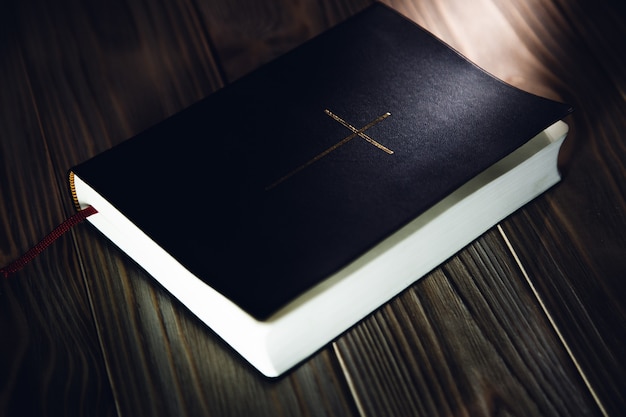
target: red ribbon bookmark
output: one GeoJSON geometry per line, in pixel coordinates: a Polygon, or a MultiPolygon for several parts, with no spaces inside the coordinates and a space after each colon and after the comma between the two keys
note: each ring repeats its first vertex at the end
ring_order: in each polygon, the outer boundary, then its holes
{"type": "Polygon", "coordinates": [[[93,206],[89,206],[84,209],[80,210],[57,226],[55,229],[46,236],[38,243],[20,257],[5,267],[0,269],[0,273],[6,278],[23,268],[28,263],[31,261],[51,244],[74,226],[80,223],[93,214],[97,213],[97,210],[93,206]]]}

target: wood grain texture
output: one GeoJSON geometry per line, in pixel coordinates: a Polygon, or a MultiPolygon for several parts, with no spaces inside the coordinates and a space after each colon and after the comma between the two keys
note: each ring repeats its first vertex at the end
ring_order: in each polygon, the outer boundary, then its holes
{"type": "MultiPolygon", "coordinates": [[[[90,230],[78,230],[78,249],[85,261],[86,284],[92,297],[96,324],[101,332],[101,340],[115,398],[121,415],[353,415],[355,408],[334,357],[323,351],[288,377],[275,382],[262,378],[148,277],[101,236],[90,230]]],[[[196,7],[188,2],[176,6],[156,5],[135,14],[132,4],[119,3],[110,20],[94,18],[103,12],[81,4],[68,2],[69,11],[59,14],[42,3],[36,15],[28,16],[28,9],[21,14],[36,21],[37,35],[30,34],[24,41],[26,66],[34,91],[42,130],[49,141],[51,159],[60,167],[69,167],[105,149],[191,103],[223,84],[210,49],[186,47],[182,45],[210,45],[204,23],[192,27],[174,18],[196,7]],[[156,41],[148,28],[161,27],[156,41]],[[187,85],[187,79],[200,80],[194,85],[187,85]]],[[[66,187],[65,175],[57,175],[58,187],[66,187]]]]}
{"type": "Polygon", "coordinates": [[[223,69],[223,73],[227,81],[232,81],[276,57],[294,48],[307,40],[372,4],[373,0],[353,0],[337,2],[331,1],[286,1],[279,4],[268,2],[260,2],[252,0],[244,0],[228,1],[222,0],[209,3],[203,2],[199,8],[205,19],[223,69]]]}
{"type": "Polygon", "coordinates": [[[544,96],[567,101],[577,109],[567,121],[571,130],[560,156],[564,182],[504,223],[503,227],[527,270],[548,314],[581,367],[606,413],[619,416],[626,408],[626,355],[622,352],[626,341],[625,279],[626,229],[626,143],[623,136],[626,126],[626,43],[624,39],[626,16],[624,5],[618,2],[593,3],[585,1],[550,2],[536,1],[510,3],[484,2],[478,7],[447,1],[434,8],[423,2],[391,2],[413,19],[425,25],[481,66],[513,85],[544,96]]]}
{"type": "MultiPolygon", "coordinates": [[[[75,242],[71,235],[66,235],[25,270],[21,271],[18,279],[0,280],[0,415],[13,416],[37,415],[42,416],[115,416],[114,401],[107,376],[100,346],[80,268],[80,262],[74,250],[75,242]]],[[[66,215],[54,177],[54,171],[38,121],[31,90],[19,51],[8,38],[4,38],[2,46],[3,59],[0,63],[0,195],[2,203],[0,214],[0,264],[4,265],[19,255],[23,249],[36,242],[66,215]]]]}
{"type": "Polygon", "coordinates": [[[537,39],[525,39],[525,43],[538,56],[551,56],[550,67],[555,79],[561,79],[560,94],[577,108],[576,113],[569,119],[572,129],[562,161],[564,180],[545,200],[514,217],[504,226],[546,308],[594,389],[607,413],[617,415],[626,411],[626,356],[623,349],[626,344],[626,309],[623,301],[626,297],[626,235],[626,143],[623,133],[626,129],[626,45],[624,39],[625,7],[607,2],[595,5],[581,1],[555,2],[551,12],[555,25],[543,25],[537,15],[523,10],[528,19],[517,29],[541,34],[537,39]],[[539,39],[553,39],[548,44],[539,39]]]}
{"type": "Polygon", "coordinates": [[[569,359],[537,301],[528,289],[522,274],[496,231],[491,231],[352,330],[336,342],[336,349],[354,386],[355,395],[364,415],[379,416],[445,416],[449,415],[486,416],[496,415],[529,416],[601,415],[575,368],[568,365],[569,359]]]}
{"type": "MultiPolygon", "coordinates": [[[[583,0],[479,1],[387,1],[390,5],[436,34],[484,68],[512,84],[538,94],[571,102],[579,109],[569,121],[573,131],[561,156],[566,181],[501,224],[512,250],[496,230],[489,233],[281,379],[264,379],[148,276],[93,229],[81,226],[53,247],[14,280],[0,286],[0,353],[0,415],[170,415],[205,416],[271,415],[338,416],[361,415],[623,415],[626,367],[621,349],[625,341],[623,300],[625,207],[624,202],[624,41],[623,7],[583,0]]],[[[66,183],[66,169],[116,144],[296,46],[372,3],[368,0],[318,1],[188,0],[146,3],[138,0],[88,1],[73,0],[8,2],[0,18],[1,79],[0,192],[4,201],[0,213],[0,259],[4,264],[73,210],[66,183]]]]}
{"type": "Polygon", "coordinates": [[[335,358],[327,351],[322,352],[287,376],[278,380],[269,380],[262,377],[180,304],[156,285],[154,280],[141,271],[93,230],[84,230],[79,240],[83,245],[89,289],[96,295],[95,308],[99,313],[98,324],[102,330],[107,362],[111,370],[113,387],[122,415],[158,415],[218,416],[257,415],[262,416],[321,415],[356,415],[354,405],[335,358]]]}

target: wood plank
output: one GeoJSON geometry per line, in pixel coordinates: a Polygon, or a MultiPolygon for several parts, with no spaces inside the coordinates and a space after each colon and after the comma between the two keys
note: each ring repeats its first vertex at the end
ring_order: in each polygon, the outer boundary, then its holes
{"type": "MultiPolygon", "coordinates": [[[[47,264],[59,268],[55,255],[70,265],[61,270],[77,278],[83,274],[120,415],[385,415],[397,413],[499,414],[556,415],[598,415],[598,409],[502,240],[493,231],[440,269],[284,378],[272,381],[260,377],[142,271],[89,227],[77,229],[77,249],[70,243],[49,255],[47,264]]],[[[143,4],[132,0],[114,0],[106,5],[68,0],[52,5],[35,0],[19,5],[16,24],[23,50],[23,59],[41,125],[40,135],[48,148],[47,174],[38,174],[30,185],[33,194],[45,195],[51,183],[60,213],[72,210],[64,176],[67,168],[121,141],[307,39],[364,7],[369,1],[260,3],[217,1],[143,4]]],[[[545,9],[555,22],[553,30],[573,38],[561,5],[539,0],[528,6],[519,1],[504,9],[487,0],[467,4],[451,0],[444,2],[391,1],[394,6],[432,30],[482,66],[515,85],[549,97],[573,97],[572,80],[578,88],[586,88],[580,75],[561,79],[574,54],[589,56],[571,48],[559,55],[554,44],[539,49],[533,41],[549,42],[554,35],[526,22],[545,9]]],[[[531,246],[545,235],[537,233],[547,198],[533,204],[540,215],[521,220],[520,231],[534,233],[511,239],[517,251],[529,250],[524,266],[539,253],[531,246]]],[[[619,66],[603,47],[595,54],[611,80],[620,80],[619,66]]],[[[572,259],[556,246],[540,266],[552,272],[563,266],[553,258],[572,259]]],[[[623,166],[611,159],[624,146],[618,140],[603,158],[609,172],[621,172],[623,166]]],[[[9,315],[22,324],[24,315],[11,305],[9,315]]],[[[95,374],[86,388],[107,380],[95,374]]],[[[619,211],[609,222],[622,227],[619,211]]],[[[69,291],[67,305],[81,300],[69,291]]],[[[7,188],[22,180],[9,177],[7,188]]],[[[618,371],[606,371],[615,382],[618,371]]],[[[579,98],[593,96],[591,87],[579,98]]],[[[20,350],[26,358],[38,354],[20,350]]],[[[10,330],[21,337],[22,327],[10,330]]],[[[603,156],[606,148],[598,147],[595,151],[603,156]]],[[[593,348],[592,333],[585,341],[593,348]]],[[[591,26],[591,40],[599,29],[591,26]]],[[[611,81],[622,92],[623,83],[611,81]]],[[[67,385],[77,384],[76,376],[67,385]]]]}
{"type": "Polygon", "coordinates": [[[265,63],[283,54],[332,26],[344,20],[373,3],[373,0],[307,1],[260,2],[252,0],[243,0],[227,1],[202,2],[199,6],[199,10],[207,25],[226,80],[232,81],[265,63]]]}
{"type": "Polygon", "coordinates": [[[203,22],[198,21],[193,3],[183,2],[175,6],[165,3],[151,9],[136,1],[114,0],[106,3],[65,0],[54,6],[42,0],[31,0],[29,4],[19,5],[20,31],[26,64],[38,105],[46,111],[42,116],[42,129],[53,132],[50,141],[75,141],[74,147],[61,153],[55,163],[58,181],[64,189],[67,185],[65,169],[118,143],[202,98],[222,85],[203,22]]]}
{"type": "Polygon", "coordinates": [[[95,294],[104,294],[96,302],[105,345],[107,349],[107,361],[111,369],[113,385],[122,415],[216,415],[220,416],[255,415],[356,415],[355,409],[335,358],[326,349],[284,378],[272,380],[262,377],[184,308],[181,304],[156,285],[153,279],[143,273],[95,232],[87,230],[80,240],[84,246],[86,275],[95,294]],[[105,295],[116,303],[107,302],[105,295]]]}
{"type": "MultiPolygon", "coordinates": [[[[105,149],[191,103],[221,85],[220,71],[213,58],[207,23],[198,19],[197,5],[189,2],[154,4],[135,9],[138,3],[114,2],[109,21],[106,12],[68,0],[61,14],[49,9],[60,7],[40,3],[41,13],[30,15],[24,10],[24,27],[35,27],[24,39],[26,66],[35,91],[35,100],[40,108],[42,130],[46,136],[59,188],[65,186],[65,169],[105,149]]],[[[324,350],[283,379],[267,380],[246,364],[182,306],[98,233],[86,227],[77,230],[79,252],[85,266],[84,277],[91,298],[112,385],[120,415],[356,415],[352,398],[332,351],[324,350]]],[[[68,194],[67,206],[72,205],[68,194]]]]}
{"type": "Polygon", "coordinates": [[[569,415],[601,415],[592,397],[529,288],[497,230],[492,230],[353,329],[335,343],[335,348],[348,375],[363,415],[387,415],[436,416],[459,415],[475,416],[508,415],[554,416],[569,415]]]}
{"type": "Polygon", "coordinates": [[[620,416],[626,408],[626,357],[623,352],[626,341],[626,310],[623,301],[626,297],[626,260],[626,142],[623,136],[626,126],[626,44],[625,9],[609,3],[598,4],[582,1],[557,1],[549,11],[554,23],[546,25],[536,13],[524,10],[530,18],[517,30],[538,32],[539,37],[526,39],[527,47],[540,56],[550,57],[550,70],[554,79],[561,79],[560,94],[578,109],[569,120],[572,129],[562,156],[563,182],[542,201],[513,217],[504,227],[546,309],[588,380],[607,414],[620,416]],[[539,39],[553,39],[547,44],[539,39]]]}
{"type": "MultiPolygon", "coordinates": [[[[0,416],[54,415],[73,416],[116,416],[116,410],[90,308],[90,304],[81,275],[80,262],[74,250],[75,240],[69,233],[17,275],[0,281],[0,416]]],[[[0,193],[0,265],[6,265],[35,243],[66,215],[54,177],[54,171],[40,128],[31,90],[16,43],[8,35],[0,38],[0,49],[3,58],[0,62],[0,193]]]]}

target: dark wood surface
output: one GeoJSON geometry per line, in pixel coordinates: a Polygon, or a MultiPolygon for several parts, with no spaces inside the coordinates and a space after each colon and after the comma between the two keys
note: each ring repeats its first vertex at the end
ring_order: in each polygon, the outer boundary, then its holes
{"type": "MultiPolygon", "coordinates": [[[[62,238],[20,273],[0,283],[0,416],[159,416],[579,416],[626,415],[626,142],[626,16],[624,2],[577,0],[392,1],[387,3],[430,30],[485,69],[523,90],[572,103],[577,111],[567,119],[571,130],[560,156],[563,181],[493,229],[282,378],[264,379],[130,260],[92,228],[84,224],[62,238]]],[[[67,188],[66,169],[141,131],[368,6],[370,0],[314,1],[198,0],[158,1],[8,0],[0,8],[0,265],[11,261],[74,210],[67,188]]]]}

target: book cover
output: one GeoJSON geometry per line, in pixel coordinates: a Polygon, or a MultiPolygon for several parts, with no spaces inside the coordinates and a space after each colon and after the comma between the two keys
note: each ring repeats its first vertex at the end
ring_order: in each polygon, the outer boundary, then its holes
{"type": "MultiPolygon", "coordinates": [[[[71,169],[80,178],[192,274],[261,322],[347,265],[486,169],[516,150],[571,111],[569,106],[523,92],[489,75],[423,29],[384,5],[378,3],[290,52],[127,141],[71,169]]],[[[420,262],[420,253],[410,255],[420,262]]]]}

